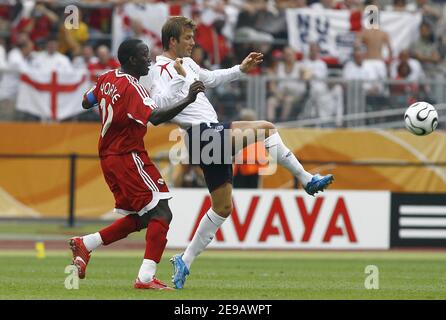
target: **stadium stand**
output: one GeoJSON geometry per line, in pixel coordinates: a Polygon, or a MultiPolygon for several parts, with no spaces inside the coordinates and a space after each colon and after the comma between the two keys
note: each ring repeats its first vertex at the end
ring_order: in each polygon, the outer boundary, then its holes
{"type": "Polygon", "coordinates": [[[40,72],[71,70],[88,73],[91,83],[101,71],[118,67],[116,56],[116,43],[127,37],[138,37],[149,45],[153,58],[162,51],[159,33],[160,26],[168,15],[187,15],[197,22],[195,59],[205,68],[216,69],[239,63],[248,52],[255,50],[265,53],[265,63],[239,85],[229,85],[208,92],[222,120],[236,120],[239,110],[246,107],[254,110],[258,118],[264,118],[287,125],[335,127],[368,126],[401,127],[394,116],[379,113],[404,108],[410,102],[421,99],[438,104],[444,103],[446,40],[443,32],[446,27],[444,16],[445,6],[441,1],[365,1],[357,0],[335,1],[240,0],[172,1],[84,1],[76,1],[77,18],[75,28],[67,28],[67,23],[73,23],[68,1],[11,1],[0,5],[0,92],[0,121],[20,120],[45,121],[98,121],[97,113],[91,112],[84,114],[69,113],[65,118],[50,116],[30,107],[17,106],[19,99],[19,73],[35,71],[44,66],[40,72]],[[362,11],[369,4],[378,5],[382,25],[381,32],[390,38],[390,49],[379,46],[381,34],[361,27],[362,11]],[[396,44],[394,29],[386,24],[389,19],[406,15],[417,17],[406,28],[416,32],[400,36],[406,40],[396,44]],[[316,41],[320,55],[320,62],[311,62],[310,49],[316,41]],[[332,16],[331,10],[346,12],[341,16],[332,16]],[[296,10],[304,10],[297,16],[289,13],[296,10]],[[318,20],[312,16],[315,12],[324,17],[318,20]],[[381,63],[373,57],[384,54],[381,63]],[[365,52],[363,59],[358,56],[361,49],[365,52]],[[298,17],[297,25],[293,27],[294,17],[298,17]],[[58,51],[49,55],[47,50],[58,51]],[[403,62],[409,59],[408,66],[403,62]]]}

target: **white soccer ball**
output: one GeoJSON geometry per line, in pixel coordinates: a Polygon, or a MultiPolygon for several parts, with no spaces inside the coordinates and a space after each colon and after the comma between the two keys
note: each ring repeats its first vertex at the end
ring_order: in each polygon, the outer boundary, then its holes
{"type": "Polygon", "coordinates": [[[412,133],[420,136],[427,135],[431,133],[437,128],[438,122],[438,114],[434,106],[426,102],[416,102],[408,107],[406,111],[404,116],[405,124],[406,128],[412,133]]]}

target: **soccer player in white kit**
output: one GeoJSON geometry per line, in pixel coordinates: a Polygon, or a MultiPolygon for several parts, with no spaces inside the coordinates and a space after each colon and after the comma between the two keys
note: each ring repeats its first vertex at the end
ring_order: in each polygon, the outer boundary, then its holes
{"type": "MultiPolygon", "coordinates": [[[[332,174],[322,176],[318,174],[313,175],[306,171],[291,151],[284,145],[278,132],[272,123],[265,121],[236,121],[229,123],[219,123],[216,112],[204,93],[199,93],[195,101],[171,120],[187,131],[188,135],[186,142],[188,147],[190,160],[196,156],[195,149],[201,151],[209,143],[221,142],[220,146],[221,161],[210,163],[202,160],[200,155],[199,164],[203,171],[212,201],[212,206],[203,217],[191,242],[183,253],[174,256],[171,260],[174,267],[173,284],[178,289],[182,289],[193,261],[207,246],[212,240],[218,229],[232,212],[232,157],[238,150],[232,150],[232,154],[225,153],[223,147],[228,141],[234,146],[234,141],[245,141],[254,133],[257,140],[264,139],[264,144],[269,153],[275,157],[278,164],[282,165],[301,181],[306,192],[311,195],[324,190],[333,180],[332,174]],[[201,138],[206,129],[214,138],[216,134],[219,139],[208,141],[193,139],[193,133],[198,131],[201,138]]],[[[150,71],[148,77],[141,82],[148,86],[149,91],[158,93],[155,101],[159,107],[164,107],[180,99],[185,96],[190,85],[196,79],[202,81],[206,87],[216,87],[227,82],[239,79],[243,73],[247,73],[263,61],[263,54],[252,52],[238,65],[231,68],[211,71],[199,67],[190,57],[193,48],[195,44],[194,38],[195,24],[192,20],[185,17],[178,16],[169,18],[162,28],[162,34],[163,54],[156,57],[156,63],[150,71]],[[183,69],[178,72],[180,78],[184,80],[183,88],[175,94],[162,94],[177,73],[173,66],[177,59],[182,59],[183,69]]]]}

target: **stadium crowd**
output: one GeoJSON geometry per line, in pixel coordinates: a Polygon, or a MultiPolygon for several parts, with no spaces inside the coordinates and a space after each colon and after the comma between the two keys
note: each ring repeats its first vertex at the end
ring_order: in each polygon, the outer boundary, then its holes
{"type": "MultiPolygon", "coordinates": [[[[441,1],[417,0],[341,0],[230,0],[100,1],[94,0],[62,1],[8,0],[0,3],[0,120],[39,120],[37,116],[17,112],[15,106],[19,81],[18,73],[31,70],[54,71],[87,70],[93,82],[98,74],[104,70],[117,68],[119,64],[112,50],[112,29],[113,11],[130,2],[147,10],[155,10],[158,3],[168,5],[170,15],[188,15],[197,22],[196,46],[191,57],[200,65],[209,69],[225,68],[239,63],[248,52],[255,50],[265,53],[265,62],[251,74],[268,76],[265,113],[268,120],[275,121],[295,120],[306,113],[314,117],[332,116],[342,114],[344,106],[345,87],[342,82],[332,83],[325,80],[332,78],[347,80],[364,80],[362,88],[367,94],[367,103],[371,105],[384,105],[382,99],[398,98],[401,106],[421,98],[431,102],[430,87],[421,83],[425,80],[443,76],[446,71],[446,25],[443,14],[445,6],[441,1]],[[351,58],[343,61],[337,57],[321,56],[321,49],[316,42],[310,43],[308,52],[296,52],[289,44],[285,9],[289,8],[336,9],[345,9],[360,13],[368,5],[377,5],[381,10],[393,11],[422,12],[422,22],[419,29],[419,38],[397,55],[393,55],[388,34],[380,29],[361,30],[361,15],[352,15],[352,25],[356,34],[351,58]],[[79,28],[67,29],[64,24],[66,5],[75,3],[79,8],[79,28]],[[388,79],[408,81],[389,85],[382,84],[388,79]],[[386,58],[380,54],[385,47],[389,53],[386,58]]],[[[218,88],[210,94],[222,121],[237,119],[244,102],[246,88],[242,82],[218,88]]],[[[162,51],[159,37],[146,29],[140,19],[130,17],[125,22],[131,30],[126,36],[140,38],[150,46],[153,58],[162,51]]],[[[99,120],[96,112],[82,114],[67,120],[99,120]]]]}

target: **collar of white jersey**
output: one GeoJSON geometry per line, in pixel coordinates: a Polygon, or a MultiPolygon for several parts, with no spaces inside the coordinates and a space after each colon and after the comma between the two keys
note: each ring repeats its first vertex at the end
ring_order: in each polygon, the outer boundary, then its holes
{"type": "Polygon", "coordinates": [[[175,61],[163,55],[159,55],[157,56],[156,57],[156,61],[159,62],[170,62],[175,61]]]}

